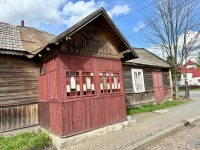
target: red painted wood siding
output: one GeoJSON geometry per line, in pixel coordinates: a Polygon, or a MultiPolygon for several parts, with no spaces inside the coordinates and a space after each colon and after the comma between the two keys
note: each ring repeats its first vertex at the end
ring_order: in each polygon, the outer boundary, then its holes
{"type": "MultiPolygon", "coordinates": [[[[59,54],[56,58],[46,63],[47,65],[47,72],[45,76],[40,76],[39,85],[41,86],[40,90],[46,90],[46,95],[49,95],[45,97],[45,92],[40,91],[41,95],[40,98],[41,102],[45,100],[49,103],[49,129],[56,134],[63,136],[67,136],[83,132],[97,128],[123,121],[126,119],[126,112],[122,72],[122,64],[120,60],[107,59],[94,57],[59,54]],[[72,97],[70,98],[66,96],[66,70],[74,70],[89,71],[94,72],[95,88],[95,95],[90,96],[72,97]],[[100,85],[99,72],[103,71],[111,73],[115,72],[119,73],[120,81],[120,85],[121,91],[118,93],[101,94],[100,89],[100,85]]],[[[43,122],[42,127],[46,128],[48,125],[43,122]]],[[[41,112],[40,119],[46,116],[41,112]]],[[[47,110],[47,103],[45,106],[43,103],[46,112],[47,110]]],[[[41,108],[40,111],[44,111],[41,108]]]]}
{"type": "Polygon", "coordinates": [[[89,99],[72,101],[64,103],[63,108],[63,135],[71,135],[75,133],[78,133],[105,126],[106,125],[112,124],[118,122],[123,121],[126,116],[124,106],[124,97],[122,96],[111,96],[113,97],[92,98],[89,99]]]}

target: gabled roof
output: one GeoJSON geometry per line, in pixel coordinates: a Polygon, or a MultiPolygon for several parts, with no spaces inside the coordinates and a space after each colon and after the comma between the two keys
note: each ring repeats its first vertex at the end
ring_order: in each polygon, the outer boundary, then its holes
{"type": "Polygon", "coordinates": [[[22,45],[24,49],[28,52],[33,55],[34,54],[35,54],[45,46],[46,46],[46,44],[54,38],[56,37],[56,36],[47,32],[43,31],[30,27],[25,27],[19,26],[19,28],[21,36],[22,45]]]}
{"type": "Polygon", "coordinates": [[[189,65],[194,65],[195,63],[189,59],[184,66],[189,65]]]}
{"type": "Polygon", "coordinates": [[[181,74],[188,73],[192,73],[192,77],[194,78],[195,77],[200,77],[200,70],[199,70],[196,68],[186,68],[185,66],[181,66],[180,69],[181,74]]]}
{"type": "Polygon", "coordinates": [[[16,26],[5,23],[1,23],[0,21],[0,54],[4,54],[21,55],[27,55],[32,53],[33,54],[35,53],[43,47],[51,40],[55,37],[55,36],[46,32],[38,30],[37,29],[23,26],[16,26]]]}
{"type": "Polygon", "coordinates": [[[172,66],[166,62],[166,61],[159,57],[147,50],[143,48],[134,48],[135,52],[138,54],[139,58],[130,60],[123,63],[123,64],[132,65],[139,65],[152,67],[151,66],[162,68],[171,68],[172,66]]]}
{"type": "Polygon", "coordinates": [[[99,8],[99,9],[95,11],[77,23],[59,35],[52,40],[47,44],[45,48],[44,48],[39,52],[35,55],[39,55],[39,53],[42,53],[45,49],[47,47],[52,44],[57,44],[68,37],[72,36],[75,33],[91,22],[98,19],[99,23],[98,26],[103,29],[107,31],[105,32],[111,32],[107,34],[109,35],[108,36],[111,34],[115,34],[115,36],[114,37],[116,42],[115,43],[116,45],[120,43],[123,43],[123,46],[119,46],[119,51],[122,52],[128,50],[132,50],[132,52],[131,54],[136,58],[138,57],[137,53],[135,53],[134,49],[133,51],[130,44],[129,43],[119,30],[103,8],[99,8]],[[107,22],[108,25],[109,23],[109,29],[113,29],[112,30],[108,30],[104,29],[105,27],[106,26],[102,26],[101,23],[102,20],[107,22]]]}

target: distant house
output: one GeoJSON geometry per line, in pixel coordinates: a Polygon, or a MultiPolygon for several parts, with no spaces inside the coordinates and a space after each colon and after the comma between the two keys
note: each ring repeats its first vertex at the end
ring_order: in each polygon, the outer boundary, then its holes
{"type": "Polygon", "coordinates": [[[200,85],[200,70],[197,69],[195,63],[191,60],[189,58],[188,62],[187,62],[180,68],[181,76],[181,85],[185,85],[185,75],[187,75],[188,86],[189,85],[200,85]]]}
{"type": "Polygon", "coordinates": [[[51,41],[40,51],[34,56],[34,60],[38,61],[40,69],[39,76],[39,112],[40,126],[62,137],[73,135],[126,120],[126,112],[124,88],[122,70],[122,61],[133,59],[138,57],[134,50],[132,50],[131,46],[118,29],[103,8],[100,8],[70,28],[59,35],[51,41]]]}
{"type": "Polygon", "coordinates": [[[171,74],[170,70],[171,66],[166,62],[165,61],[154,54],[145,49],[141,48],[133,48],[136,52],[138,54],[139,58],[130,60],[123,63],[123,67],[124,89],[125,93],[126,105],[127,107],[131,107],[137,105],[139,105],[152,102],[160,102],[164,100],[164,99],[171,98],[172,96],[171,87],[172,89],[171,80],[171,74]]]}
{"type": "Polygon", "coordinates": [[[24,26],[23,20],[21,26],[15,26],[8,24],[4,23],[0,23],[0,132],[6,131],[38,124],[38,65],[30,59],[39,50],[51,40],[54,36],[45,32],[37,30],[33,28],[27,27],[24,26]]]}

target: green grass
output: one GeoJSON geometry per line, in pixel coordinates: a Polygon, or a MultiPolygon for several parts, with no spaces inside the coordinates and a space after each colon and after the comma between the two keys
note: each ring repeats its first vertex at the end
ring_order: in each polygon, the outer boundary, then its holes
{"type": "Polygon", "coordinates": [[[195,88],[197,89],[190,89],[190,91],[200,91],[200,88],[195,88]]]}
{"type": "Polygon", "coordinates": [[[5,137],[0,136],[0,150],[41,150],[45,148],[47,146],[51,145],[51,140],[46,132],[42,132],[38,134],[34,132],[23,132],[25,133],[14,135],[15,136],[5,137]]]}
{"type": "Polygon", "coordinates": [[[145,112],[151,112],[161,109],[163,109],[171,107],[180,105],[186,103],[183,101],[165,101],[165,102],[154,104],[147,104],[137,107],[133,108],[129,108],[126,110],[127,114],[128,115],[132,115],[145,112]]]}

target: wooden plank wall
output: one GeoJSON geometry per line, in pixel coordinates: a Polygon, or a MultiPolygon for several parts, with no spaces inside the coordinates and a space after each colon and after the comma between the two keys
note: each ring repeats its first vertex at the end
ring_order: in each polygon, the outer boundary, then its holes
{"type": "Polygon", "coordinates": [[[122,121],[124,121],[126,117],[124,103],[124,96],[109,96],[111,97],[97,98],[91,98],[83,100],[78,100],[65,103],[64,102],[63,113],[63,135],[67,135],[68,136],[73,134],[82,132],[90,130],[108,125],[122,121]]]}
{"type": "Polygon", "coordinates": [[[164,89],[164,99],[172,98],[171,89],[164,89]]]}
{"type": "MultiPolygon", "coordinates": [[[[133,107],[133,106],[142,104],[146,103],[155,102],[154,88],[153,84],[152,73],[156,68],[148,68],[138,67],[127,65],[123,65],[123,71],[124,83],[125,97],[126,103],[126,107],[133,107]],[[131,70],[132,68],[143,69],[144,80],[145,88],[145,92],[141,93],[134,93],[133,90],[132,79],[131,70]]],[[[170,81],[169,76],[168,69],[162,69],[162,76],[164,92],[164,99],[170,98],[171,97],[170,86],[170,81]]]]}
{"type": "Polygon", "coordinates": [[[48,130],[49,130],[50,124],[50,110],[49,103],[45,102],[39,102],[39,120],[40,126],[48,130]]]}
{"type": "Polygon", "coordinates": [[[19,56],[5,55],[1,55],[0,53],[0,106],[3,106],[8,105],[6,106],[17,104],[25,104],[29,103],[38,102],[38,69],[37,64],[23,57],[19,56]]]}
{"type": "Polygon", "coordinates": [[[148,103],[155,102],[155,100],[154,91],[147,91],[149,92],[137,93],[127,93],[125,94],[126,106],[127,108],[132,107],[134,106],[143,104],[148,103]]]}
{"type": "Polygon", "coordinates": [[[163,85],[164,88],[170,88],[170,82],[169,73],[169,69],[162,69],[162,73],[163,85]]]}
{"type": "Polygon", "coordinates": [[[132,68],[141,69],[143,69],[144,80],[145,86],[145,91],[154,90],[153,83],[152,74],[152,70],[154,69],[148,68],[140,68],[133,66],[123,65],[123,74],[124,84],[124,88],[125,92],[133,92],[132,76],[131,71],[132,68]]]}
{"type": "Polygon", "coordinates": [[[38,124],[38,105],[36,102],[36,104],[18,105],[14,106],[10,106],[0,107],[0,132],[5,131],[11,130],[19,128],[21,128],[29,126],[36,125],[38,124]]]}

